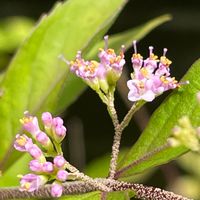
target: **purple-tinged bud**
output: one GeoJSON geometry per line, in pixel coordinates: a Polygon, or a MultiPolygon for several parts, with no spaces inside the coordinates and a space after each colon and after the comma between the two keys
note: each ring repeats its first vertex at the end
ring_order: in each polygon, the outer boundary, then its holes
{"type": "Polygon", "coordinates": [[[62,118],[58,117],[55,117],[54,119],[53,117],[52,124],[54,127],[61,126],[63,125],[63,121],[62,118]]]}
{"type": "Polygon", "coordinates": [[[44,157],[42,152],[40,148],[35,144],[34,144],[28,149],[27,150],[31,156],[35,159],[39,159],[39,160],[43,158],[44,157]]]}
{"type": "Polygon", "coordinates": [[[49,151],[53,151],[54,149],[53,145],[50,139],[47,135],[47,134],[41,131],[42,132],[40,132],[36,135],[36,139],[43,147],[44,148],[49,151]]]}
{"type": "Polygon", "coordinates": [[[55,131],[56,135],[60,137],[60,138],[65,137],[67,129],[63,126],[59,126],[61,127],[56,127],[55,131]]]}
{"type": "Polygon", "coordinates": [[[56,183],[54,182],[51,187],[51,193],[52,197],[60,197],[61,196],[63,191],[63,187],[60,183],[56,183]]]}
{"type": "Polygon", "coordinates": [[[27,174],[23,176],[22,176],[20,180],[20,186],[21,184],[20,191],[25,191],[32,192],[36,190],[42,185],[43,185],[47,182],[47,178],[45,176],[41,176],[33,174],[27,174]]]}
{"type": "Polygon", "coordinates": [[[59,170],[57,173],[56,177],[57,179],[58,180],[62,182],[66,181],[68,177],[68,172],[64,170],[59,170]]]}
{"type": "Polygon", "coordinates": [[[52,163],[50,162],[45,162],[43,165],[43,171],[47,173],[50,173],[54,171],[54,168],[52,163]]]}
{"type": "Polygon", "coordinates": [[[39,132],[36,136],[36,140],[40,143],[45,146],[45,144],[46,146],[49,140],[50,140],[48,136],[45,134],[47,133],[45,133],[41,131],[42,132],[39,132]]]}
{"type": "Polygon", "coordinates": [[[63,156],[59,155],[61,156],[56,156],[53,161],[55,166],[55,167],[60,168],[64,168],[64,167],[66,163],[66,161],[63,156]]]}
{"type": "Polygon", "coordinates": [[[47,112],[44,112],[42,115],[42,121],[45,127],[46,127],[50,128],[52,124],[52,117],[51,113],[47,112]]]}
{"type": "Polygon", "coordinates": [[[37,160],[31,160],[29,163],[29,167],[31,171],[36,172],[42,172],[43,171],[43,167],[41,162],[37,160]]]}
{"type": "Polygon", "coordinates": [[[23,128],[24,130],[30,133],[34,136],[40,131],[39,124],[38,126],[38,121],[37,117],[32,117],[34,116],[29,115],[28,111],[25,111],[24,114],[25,115],[23,119],[20,119],[21,124],[22,122],[23,128]]]}
{"type": "Polygon", "coordinates": [[[16,139],[14,143],[14,148],[19,151],[23,152],[28,151],[28,150],[33,144],[32,139],[28,137],[24,134],[23,135],[17,134],[16,137],[16,139]]]}

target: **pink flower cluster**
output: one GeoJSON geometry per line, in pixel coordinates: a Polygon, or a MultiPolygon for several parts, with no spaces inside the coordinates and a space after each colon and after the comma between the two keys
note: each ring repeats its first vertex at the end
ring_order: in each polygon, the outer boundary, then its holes
{"type": "Polygon", "coordinates": [[[74,61],[69,62],[71,71],[79,77],[86,81],[92,88],[96,90],[101,89],[106,93],[109,88],[109,86],[115,85],[117,80],[118,80],[122,72],[123,67],[125,63],[123,48],[122,46],[122,49],[119,55],[116,55],[114,49],[108,48],[108,36],[104,36],[105,42],[105,47],[106,48],[98,50],[100,51],[98,55],[100,62],[94,61],[95,60],[90,61],[86,61],[82,58],[81,53],[79,50],[74,61]]]}
{"type": "Polygon", "coordinates": [[[63,124],[63,120],[59,117],[53,118],[51,114],[48,112],[43,113],[41,121],[44,127],[45,132],[41,131],[38,121],[37,117],[29,115],[26,111],[24,118],[20,120],[23,126],[23,130],[31,136],[30,138],[25,134],[20,134],[16,135],[16,139],[14,143],[14,146],[16,150],[29,153],[33,159],[29,163],[29,168],[33,172],[20,177],[20,191],[27,191],[31,192],[37,190],[40,186],[45,184],[50,180],[54,180],[51,189],[51,193],[53,197],[58,197],[62,195],[63,187],[62,182],[66,181],[68,177],[68,173],[66,170],[66,166],[67,162],[61,154],[60,156],[60,152],[57,152],[57,146],[61,145],[60,143],[64,138],[66,134],[66,129],[63,124]],[[47,161],[46,157],[51,155],[57,155],[53,158],[53,162],[47,161]],[[34,140],[37,144],[32,141],[34,140]]]}
{"type": "Polygon", "coordinates": [[[132,79],[127,82],[127,85],[129,89],[128,98],[131,101],[136,102],[134,101],[144,100],[149,102],[151,101],[157,96],[161,94],[165,91],[179,87],[180,85],[175,78],[170,76],[170,69],[169,67],[172,62],[167,58],[166,59],[166,55],[167,49],[165,48],[163,52],[163,56],[161,56],[158,60],[158,56],[154,55],[152,46],[149,47],[149,56],[147,59],[143,60],[143,58],[137,51],[136,45],[136,41],[133,42],[134,47],[134,51],[135,51],[131,59],[134,72],[132,74],[132,79]]]}

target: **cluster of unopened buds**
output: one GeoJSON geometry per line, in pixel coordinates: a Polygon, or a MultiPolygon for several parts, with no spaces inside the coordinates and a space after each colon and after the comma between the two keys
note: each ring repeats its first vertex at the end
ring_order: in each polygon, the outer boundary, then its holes
{"type": "Polygon", "coordinates": [[[191,150],[191,151],[198,152],[200,153],[200,127],[194,127],[191,122],[188,116],[183,116],[178,120],[178,124],[173,128],[172,133],[172,137],[169,138],[168,141],[171,146],[177,146],[182,145],[191,150]]]}
{"type": "Polygon", "coordinates": [[[52,115],[48,112],[43,113],[41,121],[44,127],[45,132],[42,131],[39,126],[38,117],[32,116],[26,111],[24,118],[20,120],[23,127],[23,131],[27,134],[20,134],[16,135],[16,139],[14,143],[14,146],[16,150],[29,153],[33,159],[29,163],[29,167],[32,172],[23,176],[19,174],[21,187],[20,188],[21,191],[27,191],[32,192],[36,190],[41,186],[50,181],[53,182],[51,189],[51,193],[53,197],[57,197],[61,196],[63,187],[62,186],[62,182],[67,181],[69,173],[66,171],[67,163],[62,154],[61,143],[64,138],[66,134],[66,129],[63,125],[63,120],[59,117],[52,118],[52,115]],[[47,158],[51,160],[52,161],[48,161],[47,158]]]}

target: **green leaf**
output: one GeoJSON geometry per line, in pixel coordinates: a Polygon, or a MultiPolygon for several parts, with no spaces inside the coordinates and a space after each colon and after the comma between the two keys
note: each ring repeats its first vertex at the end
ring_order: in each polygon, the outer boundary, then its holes
{"type": "MultiPolygon", "coordinates": [[[[126,155],[124,157],[118,166],[118,170],[128,165],[134,161],[140,158],[145,154],[153,149],[160,146],[164,144],[171,133],[172,128],[177,124],[177,120],[184,115],[188,115],[191,120],[192,124],[196,126],[200,124],[200,119],[199,115],[200,111],[200,106],[197,101],[196,94],[200,89],[200,76],[199,78],[200,70],[200,62],[199,60],[194,63],[190,69],[184,77],[182,81],[189,80],[191,84],[184,85],[179,89],[174,91],[161,105],[153,114],[147,127],[144,131],[139,139],[126,155]]],[[[126,177],[131,176],[137,173],[141,173],[141,172],[154,166],[160,165],[166,163],[187,151],[187,149],[183,147],[172,148],[172,147],[160,153],[155,155],[145,162],[139,163],[132,168],[127,171],[120,177],[126,177]]]]}
{"type": "Polygon", "coordinates": [[[127,191],[129,190],[122,192],[119,191],[113,192],[108,193],[106,197],[106,200],[117,200],[115,199],[120,200],[127,200],[131,199],[129,198],[134,196],[134,192],[132,191],[127,191]]]}
{"type": "MultiPolygon", "coordinates": [[[[0,85],[4,95],[0,99],[0,131],[2,140],[0,140],[0,159],[4,158],[1,164],[1,168],[7,158],[4,157],[8,149],[12,148],[12,143],[13,137],[20,129],[19,119],[22,117],[24,111],[28,110],[32,113],[36,113],[41,110],[47,99],[50,102],[49,98],[53,96],[52,91],[54,91],[56,95],[60,89],[65,78],[71,76],[68,72],[67,67],[58,59],[58,55],[65,52],[67,59],[73,59],[77,50],[87,47],[96,35],[103,30],[112,22],[122,8],[125,3],[125,0],[104,0],[100,1],[86,0],[82,1],[78,0],[68,0],[67,2],[57,4],[48,16],[44,16],[23,44],[12,61],[0,85]]],[[[75,85],[69,86],[75,82],[67,81],[66,82],[71,93],[75,85]]],[[[17,158],[12,154],[9,158],[11,163],[14,161],[12,157],[17,158]]],[[[49,104],[45,108],[51,108],[50,111],[55,107],[49,104]]],[[[65,98],[69,105],[71,100],[73,100],[65,98]]],[[[74,91],[74,95],[77,95],[78,91],[74,91]]]]}
{"type": "MultiPolygon", "coordinates": [[[[108,176],[110,160],[111,159],[111,155],[110,154],[106,154],[93,160],[87,165],[84,171],[84,173],[93,178],[102,177],[106,177],[108,176]]],[[[129,176],[126,179],[126,181],[131,182],[138,182],[142,183],[150,177],[155,170],[151,169],[152,170],[146,170],[145,173],[134,175],[133,177],[129,176]]],[[[120,161],[128,151],[128,149],[124,149],[120,150],[119,159],[119,163],[120,161]]]]}
{"type": "Polygon", "coordinates": [[[100,192],[92,192],[88,193],[79,195],[70,195],[64,196],[58,199],[61,200],[78,200],[76,199],[81,200],[90,200],[88,199],[95,200],[100,200],[100,192]]]}
{"type": "MultiPolygon", "coordinates": [[[[170,20],[171,20],[171,16],[167,14],[155,18],[149,21],[144,24],[125,31],[117,34],[111,35],[109,38],[109,47],[110,47],[118,51],[118,53],[120,49],[122,44],[124,44],[126,48],[127,49],[131,47],[133,40],[140,40],[147,35],[147,34],[160,25],[170,20]]],[[[100,47],[104,47],[104,41],[102,40],[93,47],[87,55],[90,58],[94,58],[97,53],[97,51],[99,48],[100,47]]]]}
{"type": "Polygon", "coordinates": [[[4,172],[2,177],[0,177],[0,187],[19,186],[19,178],[17,178],[17,175],[21,174],[25,174],[28,173],[29,170],[28,165],[29,160],[30,162],[31,157],[27,154],[23,154],[20,159],[17,160],[14,165],[12,165],[5,173],[4,172]]]}

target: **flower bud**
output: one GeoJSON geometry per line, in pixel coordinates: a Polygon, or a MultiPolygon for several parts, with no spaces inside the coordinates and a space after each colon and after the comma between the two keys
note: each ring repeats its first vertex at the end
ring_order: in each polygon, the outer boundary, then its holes
{"type": "Polygon", "coordinates": [[[49,127],[50,128],[52,124],[52,117],[51,113],[47,112],[44,112],[42,115],[42,121],[45,127],[49,127]]]}
{"type": "Polygon", "coordinates": [[[61,196],[63,191],[63,187],[60,183],[54,182],[51,187],[51,193],[52,197],[60,197],[61,196]]]}
{"type": "Polygon", "coordinates": [[[43,171],[47,173],[50,173],[54,171],[54,168],[52,163],[50,162],[45,162],[43,165],[43,171]]]}
{"type": "Polygon", "coordinates": [[[35,159],[37,159],[41,161],[45,160],[45,158],[40,148],[35,144],[33,144],[28,150],[29,154],[35,159]]]}
{"type": "Polygon", "coordinates": [[[36,172],[42,172],[43,170],[42,163],[38,160],[31,160],[29,163],[29,167],[31,171],[36,172]]]}
{"type": "Polygon", "coordinates": [[[57,173],[56,177],[57,179],[58,180],[62,182],[66,181],[68,177],[68,172],[64,170],[59,170],[57,173]]]}
{"type": "Polygon", "coordinates": [[[55,166],[56,167],[61,169],[62,167],[63,169],[66,163],[66,161],[63,156],[59,155],[61,156],[56,156],[53,161],[55,166]]]}
{"type": "Polygon", "coordinates": [[[45,150],[53,151],[54,148],[52,143],[50,139],[47,135],[47,134],[41,131],[36,135],[36,139],[41,145],[42,143],[43,148],[47,149],[45,150]]]}

